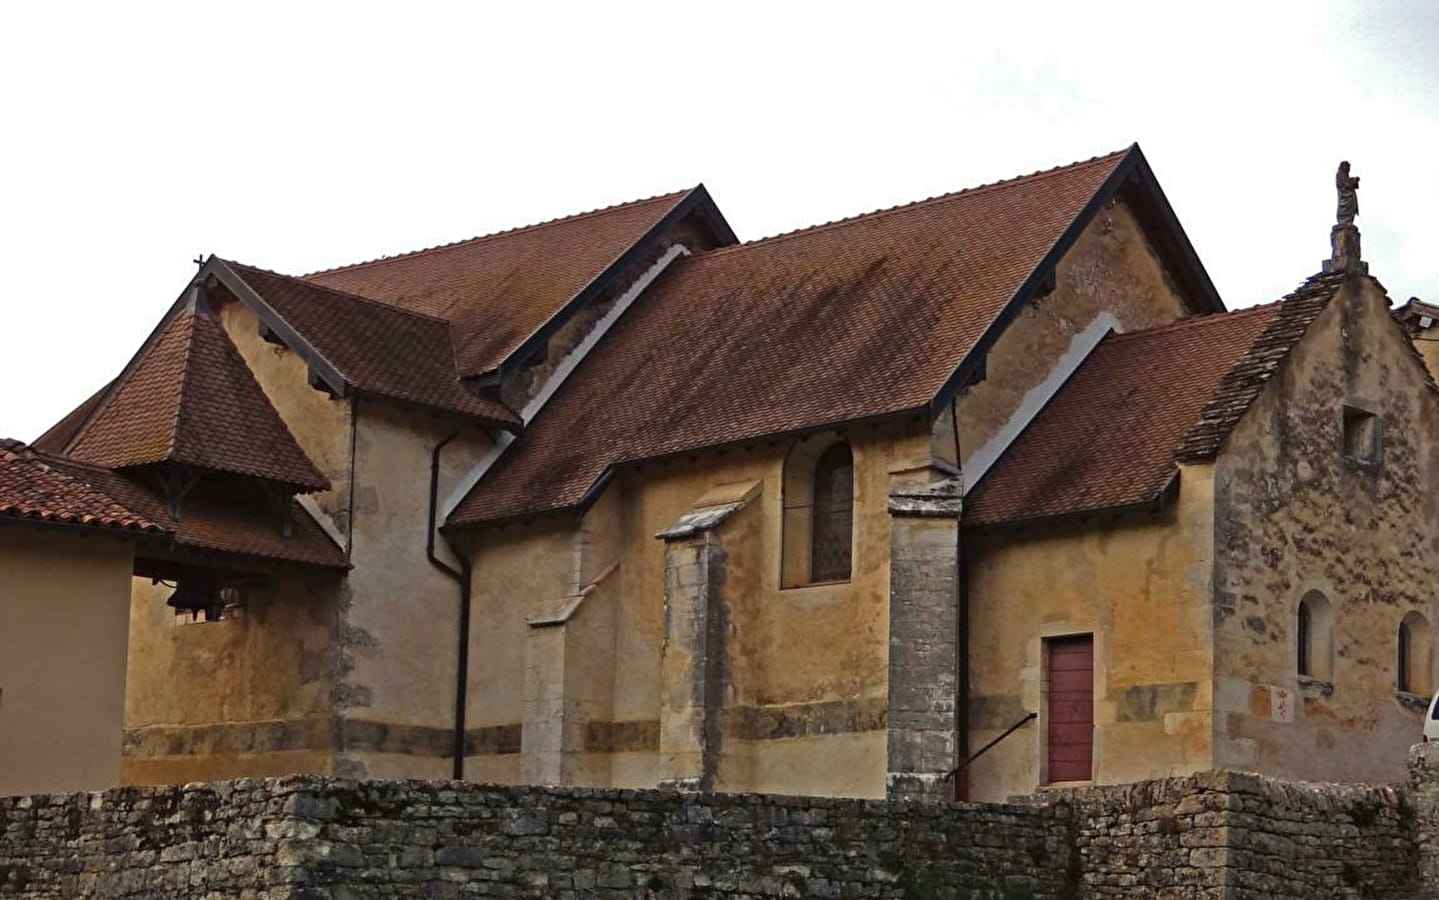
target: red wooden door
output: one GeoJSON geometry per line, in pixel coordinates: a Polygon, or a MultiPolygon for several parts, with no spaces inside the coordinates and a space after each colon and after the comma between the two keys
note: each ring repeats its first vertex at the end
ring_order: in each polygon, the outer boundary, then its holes
{"type": "Polygon", "coordinates": [[[1048,755],[1047,778],[1049,782],[1082,781],[1092,779],[1093,713],[1093,637],[1088,635],[1047,640],[1046,644],[1047,654],[1047,733],[1048,755]]]}

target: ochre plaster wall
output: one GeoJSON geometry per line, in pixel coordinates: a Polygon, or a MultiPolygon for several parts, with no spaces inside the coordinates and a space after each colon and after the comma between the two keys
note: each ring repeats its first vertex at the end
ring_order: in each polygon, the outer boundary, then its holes
{"type": "Polygon", "coordinates": [[[1406,749],[1421,736],[1423,698],[1396,694],[1397,627],[1406,612],[1416,611],[1435,624],[1439,555],[1439,411],[1419,363],[1375,282],[1352,279],[1319,317],[1231,435],[1216,465],[1216,765],[1305,780],[1394,781],[1403,778],[1406,749]],[[1297,675],[1296,614],[1298,603],[1310,591],[1321,591],[1332,609],[1333,671],[1328,683],[1302,681],[1297,675]],[[1344,457],[1340,425],[1345,403],[1377,413],[1383,438],[1377,463],[1363,464],[1344,457]]]}
{"type": "Polygon", "coordinates": [[[351,450],[353,405],[350,399],[334,397],[309,385],[307,364],[285,346],[265,341],[260,335],[260,323],[254,313],[242,303],[231,301],[219,304],[218,313],[227,333],[295,439],[311,460],[331,482],[330,490],[310,495],[330,518],[341,533],[348,533],[351,484],[351,450]]]}
{"type": "Polygon", "coordinates": [[[1134,331],[1171,321],[1186,314],[1185,305],[1137,221],[1124,203],[1118,199],[1096,215],[1057,267],[1054,290],[1024,307],[1006,329],[988,355],[984,380],[960,393],[957,402],[961,453],[965,463],[1007,424],[1023,404],[1026,393],[1043,383],[1075,339],[1103,313],[1109,314],[1117,331],[1134,331]]]}
{"type": "Polygon", "coordinates": [[[969,776],[970,799],[995,800],[1032,791],[1045,782],[1044,638],[1076,634],[1094,635],[1095,703],[1094,782],[1114,784],[1200,771],[1211,767],[1211,680],[1212,467],[1205,465],[1182,466],[1177,503],[1159,513],[1132,513],[1117,517],[1095,517],[1073,523],[967,533],[964,558],[970,609],[970,752],[974,752],[1030,711],[1041,717],[1015,732],[974,763],[969,776]]]}
{"type": "MultiPolygon", "coordinates": [[[[781,478],[789,443],[769,443],[667,463],[651,463],[621,471],[580,524],[552,522],[491,529],[473,536],[475,623],[472,633],[469,718],[470,731],[520,726],[524,718],[528,619],[542,617],[598,578],[565,628],[592,635],[584,653],[574,642],[563,656],[569,693],[604,682],[608,699],[589,691],[583,705],[569,707],[575,762],[564,766],[566,780],[580,785],[655,786],[657,777],[665,591],[665,544],[655,537],[718,486],[757,484],[758,494],[716,533],[727,555],[721,594],[726,622],[718,789],[880,797],[884,794],[889,519],[886,504],[890,482],[924,470],[929,461],[929,428],[917,420],[880,428],[863,428],[850,435],[856,474],[852,579],[842,583],[780,589],[781,478]]],[[[518,753],[474,755],[467,760],[467,778],[507,781],[521,776],[518,753]]]]}
{"type": "Polygon", "coordinates": [[[132,558],[132,546],[114,538],[45,532],[10,526],[0,528],[0,795],[101,789],[118,785],[126,658],[126,615],[132,558]]]}
{"type": "MultiPolygon", "coordinates": [[[[337,659],[336,714],[344,720],[340,774],[361,777],[448,777],[453,765],[448,758],[454,713],[459,611],[459,585],[431,565],[426,556],[430,468],[433,448],[452,433],[459,435],[442,453],[438,495],[442,501],[490,445],[489,436],[476,425],[458,428],[454,422],[426,412],[402,409],[392,404],[364,399],[356,401],[353,521],[351,559],[354,566],[343,586],[336,637],[337,659]]],[[[438,542],[439,553],[450,556],[442,540],[438,542]]]]}
{"type": "Polygon", "coordinates": [[[331,770],[330,702],[334,663],[332,648],[338,584],[282,579],[251,595],[237,617],[213,622],[179,616],[165,602],[174,588],[142,578],[131,579],[129,676],[125,702],[124,784],[159,784],[304,772],[327,773],[331,770]]]}

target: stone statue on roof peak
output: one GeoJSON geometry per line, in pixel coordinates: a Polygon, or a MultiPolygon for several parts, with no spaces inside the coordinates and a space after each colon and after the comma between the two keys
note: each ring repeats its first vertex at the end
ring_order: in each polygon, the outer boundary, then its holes
{"type": "Polygon", "coordinates": [[[1350,162],[1341,160],[1336,175],[1336,187],[1338,196],[1337,213],[1337,221],[1339,225],[1353,225],[1358,211],[1357,189],[1360,183],[1360,177],[1350,175],[1350,162]]]}

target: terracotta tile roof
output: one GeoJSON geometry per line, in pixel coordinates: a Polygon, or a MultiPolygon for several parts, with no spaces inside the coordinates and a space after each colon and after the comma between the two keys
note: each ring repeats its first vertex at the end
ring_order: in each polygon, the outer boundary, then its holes
{"type": "Polygon", "coordinates": [[[350,568],[346,556],[299,504],[291,499],[292,534],[287,538],[281,533],[275,516],[265,507],[222,502],[193,495],[184,502],[179,519],[170,515],[165,500],[158,490],[116,472],[68,459],[46,456],[45,461],[49,467],[116,499],[160,526],[178,547],[290,562],[339,570],[350,568]]]}
{"type": "Polygon", "coordinates": [[[457,367],[461,376],[479,375],[497,368],[520,344],[674,209],[691,192],[682,191],[424,250],[310,274],[306,280],[451,321],[455,326],[457,367]]]}
{"type": "Polygon", "coordinates": [[[358,391],[481,419],[507,427],[519,427],[520,418],[498,401],[476,395],[461,384],[456,368],[451,325],[447,321],[295,278],[228,261],[226,265],[358,391]]]}
{"type": "Polygon", "coordinates": [[[452,516],[451,524],[471,524],[575,506],[610,467],[623,462],[926,408],[1127,156],[1117,154],[747,244],[715,250],[678,262],[631,307],[452,516]]]}
{"type": "Polygon", "coordinates": [[[1086,512],[1117,509],[1159,502],[1177,472],[1176,461],[1212,458],[1259,391],[1342,283],[1343,275],[1316,276],[1280,302],[1224,314],[1188,318],[1150,330],[1107,336],[964,499],[965,524],[977,526],[1040,520],[1086,512]]]}
{"type": "Polygon", "coordinates": [[[300,448],[213,314],[184,308],[165,324],[139,353],[67,445],[66,456],[109,468],[121,468],[170,461],[212,470],[269,479],[302,491],[326,490],[330,483],[300,448]]]}
{"type": "Polygon", "coordinates": [[[0,440],[0,520],[17,519],[53,524],[77,525],[137,532],[157,533],[164,530],[161,524],[115,497],[47,463],[44,457],[31,451],[19,441],[0,440]]]}

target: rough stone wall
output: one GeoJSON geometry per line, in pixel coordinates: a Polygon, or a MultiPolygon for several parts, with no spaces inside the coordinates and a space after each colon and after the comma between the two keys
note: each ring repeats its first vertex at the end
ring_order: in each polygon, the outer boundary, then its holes
{"type": "Polygon", "coordinates": [[[1063,808],[969,805],[951,807],[850,800],[581,789],[509,788],[420,782],[350,782],[308,777],[0,800],[0,897],[71,897],[308,900],[407,897],[695,898],[820,897],[928,898],[933,897],[1054,898],[1064,896],[1069,864],[1068,811],[1063,808]]]}
{"type": "Polygon", "coordinates": [[[1125,786],[1058,792],[1046,802],[1073,802],[1080,895],[1087,898],[1213,898],[1228,897],[1317,898],[1322,897],[1413,898],[1418,891],[1415,806],[1408,792],[1389,786],[1289,783],[1246,773],[1215,772],[1125,786]]]}
{"type": "Polygon", "coordinates": [[[1439,745],[1420,745],[1410,755],[1410,785],[1303,784],[1241,773],[1217,772],[1129,785],[1042,792],[1009,804],[945,804],[605,789],[482,786],[467,783],[352,781],[312,776],[0,799],[0,897],[315,900],[396,897],[548,897],[568,900],[791,897],[960,898],[1157,898],[1161,900],[1218,900],[1222,898],[1439,898],[1439,745]]]}
{"type": "Polygon", "coordinates": [[[1423,367],[1390,314],[1382,288],[1368,278],[1351,278],[1322,312],[1230,436],[1215,466],[1215,767],[1253,770],[1287,778],[1339,781],[1393,781],[1403,778],[1405,751],[1420,734],[1423,712],[1439,661],[1429,656],[1412,694],[1396,690],[1397,635],[1402,617],[1417,611],[1432,627],[1439,612],[1434,590],[1439,573],[1439,408],[1423,367]],[[1302,678],[1297,671],[1297,607],[1311,593],[1323,596],[1331,615],[1315,618],[1314,678],[1302,678]],[[1377,423],[1377,455],[1357,459],[1344,448],[1345,407],[1373,412],[1377,423]]]}
{"type": "Polygon", "coordinates": [[[313,831],[299,824],[294,787],[284,782],[245,780],[171,787],[114,789],[101,794],[63,794],[0,798],[0,897],[37,898],[255,898],[287,898],[296,896],[288,886],[305,877],[297,842],[313,831]]]}

